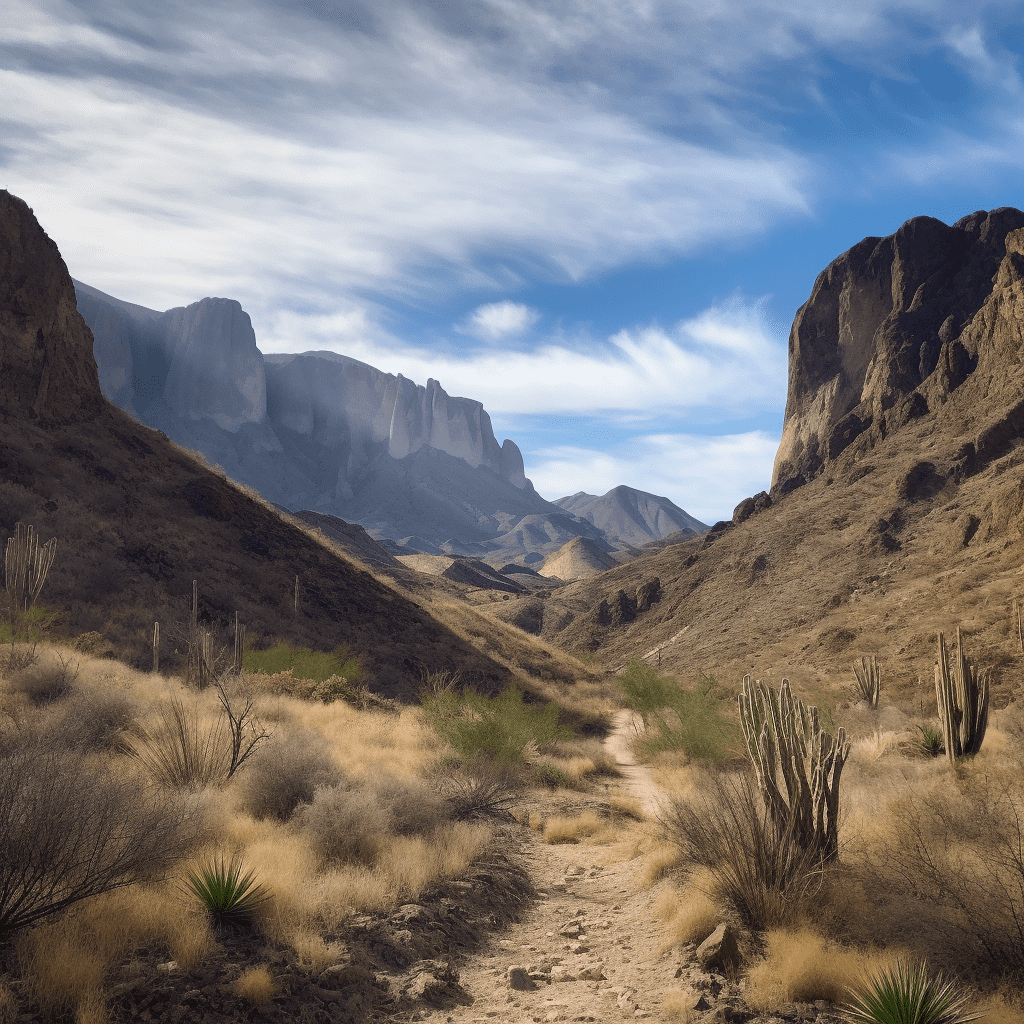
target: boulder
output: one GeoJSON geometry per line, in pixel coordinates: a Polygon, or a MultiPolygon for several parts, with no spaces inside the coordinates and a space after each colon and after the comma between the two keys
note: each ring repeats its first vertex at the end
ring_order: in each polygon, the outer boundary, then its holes
{"type": "Polygon", "coordinates": [[[736,932],[730,924],[722,923],[696,948],[695,957],[705,971],[727,974],[735,972],[741,964],[741,959],[736,932]]]}

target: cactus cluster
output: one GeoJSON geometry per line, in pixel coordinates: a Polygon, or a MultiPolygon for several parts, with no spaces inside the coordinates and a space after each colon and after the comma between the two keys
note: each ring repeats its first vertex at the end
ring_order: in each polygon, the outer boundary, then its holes
{"type": "Polygon", "coordinates": [[[812,852],[825,864],[838,858],[838,824],[840,775],[851,748],[841,727],[836,738],[821,727],[816,707],[807,705],[793,694],[788,680],[783,679],[777,703],[763,681],[752,683],[749,675],[743,678],[742,691],[738,698],[740,719],[747,746],[766,805],[780,834],[790,831],[801,848],[812,852]],[[786,792],[784,796],[777,780],[780,771],[786,792]]]}
{"type": "Polygon", "coordinates": [[[860,693],[872,709],[878,708],[880,681],[876,658],[873,654],[869,657],[862,657],[853,666],[857,679],[860,693]]]}
{"type": "Polygon", "coordinates": [[[21,613],[28,612],[38,598],[44,581],[54,559],[56,548],[56,537],[41,546],[34,527],[18,522],[15,528],[15,536],[8,539],[6,549],[6,590],[9,620],[13,623],[21,613]]]}
{"type": "Polygon", "coordinates": [[[955,764],[958,758],[978,754],[987,729],[989,709],[989,684],[988,671],[978,669],[967,661],[962,644],[961,629],[957,627],[956,651],[952,663],[946,650],[943,633],[939,632],[935,677],[937,704],[947,756],[951,764],[955,764]]]}

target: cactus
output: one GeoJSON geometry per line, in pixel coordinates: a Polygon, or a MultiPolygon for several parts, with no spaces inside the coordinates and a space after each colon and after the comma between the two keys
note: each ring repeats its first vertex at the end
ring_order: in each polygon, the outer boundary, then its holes
{"type": "Polygon", "coordinates": [[[738,698],[740,719],[747,746],[766,805],[781,835],[790,829],[799,846],[815,853],[824,864],[838,858],[838,824],[840,776],[850,749],[843,727],[835,738],[820,726],[816,707],[807,705],[792,694],[789,681],[783,679],[777,707],[768,688],[759,680],[753,685],[749,676],[744,676],[742,690],[738,698]],[[778,785],[778,770],[782,775],[786,791],[785,797],[778,785]]]}
{"type": "Polygon", "coordinates": [[[159,669],[159,653],[160,633],[159,622],[154,622],[153,642],[152,646],[153,654],[153,674],[158,673],[159,669]]]}
{"type": "Polygon", "coordinates": [[[869,657],[862,657],[853,666],[858,682],[860,692],[871,708],[877,709],[879,697],[879,675],[875,655],[869,657]]]}
{"type": "Polygon", "coordinates": [[[938,633],[938,656],[935,668],[936,698],[947,756],[952,765],[960,756],[972,756],[979,751],[987,729],[989,708],[989,682],[987,670],[979,670],[967,661],[962,645],[961,629],[957,626],[956,655],[952,666],[946,651],[943,633],[938,633]]]}
{"type": "Polygon", "coordinates": [[[6,549],[6,586],[9,619],[13,624],[21,613],[29,611],[38,598],[41,588],[55,556],[56,537],[40,547],[34,527],[20,523],[16,525],[15,536],[8,539],[6,549]]]}

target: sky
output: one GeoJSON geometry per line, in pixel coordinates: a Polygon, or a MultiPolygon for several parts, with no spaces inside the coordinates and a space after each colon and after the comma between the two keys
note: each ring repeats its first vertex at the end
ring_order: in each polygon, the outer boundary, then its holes
{"type": "Polygon", "coordinates": [[[930,215],[949,224],[973,211],[1024,205],[1024,4],[925,0],[864,0],[852,5],[814,0],[227,0],[0,0],[0,186],[27,201],[77,279],[125,300],[162,310],[214,295],[237,299],[249,314],[263,353],[333,350],[484,404],[498,437],[516,441],[537,490],[548,499],[625,484],[665,496],[708,524],[728,517],[739,500],[768,487],[785,412],[788,328],[826,265],[864,237],[889,235],[911,216],[930,215]]]}

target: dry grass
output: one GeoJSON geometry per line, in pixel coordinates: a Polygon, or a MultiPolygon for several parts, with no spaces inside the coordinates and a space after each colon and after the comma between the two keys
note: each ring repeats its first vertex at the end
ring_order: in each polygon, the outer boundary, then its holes
{"type": "Polygon", "coordinates": [[[605,823],[594,811],[585,811],[575,816],[552,816],[546,820],[543,830],[543,838],[548,844],[571,843],[577,843],[582,838],[594,836],[604,828],[605,823]]]}
{"type": "Polygon", "coordinates": [[[755,1009],[761,1012],[775,1010],[790,1002],[810,1002],[821,999],[837,1003],[845,1002],[849,988],[858,986],[864,976],[895,964],[896,953],[893,949],[871,953],[862,953],[830,943],[813,929],[805,927],[794,930],[770,930],[765,934],[766,956],[749,970],[745,999],[755,1009]]]}
{"type": "MultiPolygon", "coordinates": [[[[186,799],[205,835],[181,850],[167,867],[168,880],[134,885],[87,900],[63,916],[48,919],[18,933],[18,961],[25,986],[44,1013],[73,1013],[81,1020],[104,1020],[104,985],[119,963],[145,948],[188,969],[202,962],[216,946],[206,912],[179,891],[178,878],[216,852],[235,851],[273,898],[258,912],[257,923],[268,939],[293,946],[302,964],[312,971],[340,961],[344,952],[330,937],[351,913],[384,911],[413,900],[436,880],[460,876],[486,850],[494,832],[471,808],[445,798],[432,766],[452,752],[427,726],[419,709],[409,708],[398,714],[359,711],[341,702],[313,706],[294,697],[264,694],[256,698],[256,713],[275,737],[230,779],[218,778],[186,799]]],[[[0,757],[12,757],[27,741],[60,739],[77,768],[68,777],[146,778],[120,747],[126,731],[154,726],[176,704],[198,733],[213,728],[222,713],[214,693],[186,690],[178,681],[82,655],[80,675],[63,694],[42,703],[4,679],[4,704],[16,708],[17,722],[0,729],[0,757]],[[90,720],[84,709],[97,708],[100,721],[90,720]]],[[[259,1006],[273,986],[257,972],[240,985],[239,996],[259,1006]]]]}
{"type": "Polygon", "coordinates": [[[663,993],[661,1004],[661,1012],[665,1019],[682,1024],[688,1024],[698,1016],[689,1005],[692,1001],[692,993],[681,990],[670,990],[663,993]]]}
{"type": "Polygon", "coordinates": [[[721,909],[707,893],[712,890],[714,882],[709,873],[694,873],[681,890],[669,885],[660,893],[654,905],[654,915],[664,925],[664,937],[659,947],[659,953],[686,943],[699,944],[711,934],[723,918],[721,909]]]}
{"type": "Polygon", "coordinates": [[[272,1000],[277,992],[277,987],[266,965],[247,968],[234,983],[233,987],[236,994],[242,999],[255,1006],[264,1006],[272,1000]]]}
{"type": "Polygon", "coordinates": [[[640,883],[645,887],[650,887],[663,878],[682,863],[682,856],[678,846],[671,843],[658,843],[644,858],[643,868],[640,877],[640,883]]]}

